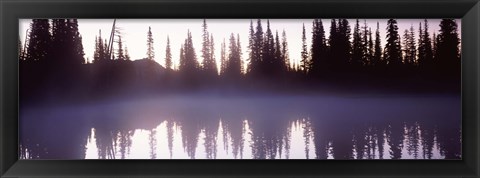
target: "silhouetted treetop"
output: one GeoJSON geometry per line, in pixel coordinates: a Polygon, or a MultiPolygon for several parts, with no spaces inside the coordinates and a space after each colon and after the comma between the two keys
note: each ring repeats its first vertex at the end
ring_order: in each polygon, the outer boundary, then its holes
{"type": "Polygon", "coordinates": [[[31,24],[30,27],[30,32],[28,36],[29,41],[28,42],[28,48],[26,52],[25,60],[30,61],[43,61],[47,59],[48,52],[52,52],[50,48],[49,48],[51,41],[50,29],[50,25],[48,19],[33,19],[31,24]]]}
{"type": "Polygon", "coordinates": [[[389,19],[387,23],[387,33],[386,37],[387,37],[384,54],[384,60],[388,63],[386,64],[395,68],[401,65],[402,61],[400,36],[398,32],[397,20],[393,19],[389,19]]]}
{"type": "Polygon", "coordinates": [[[165,55],[166,53],[165,62],[165,68],[168,70],[172,70],[173,68],[171,49],[170,44],[170,40],[168,35],[167,38],[166,51],[165,55]]]}
{"type": "Polygon", "coordinates": [[[154,47],[153,42],[154,44],[153,36],[151,31],[151,27],[149,27],[149,29],[147,33],[147,59],[152,60],[154,60],[155,56],[154,51],[154,47]]]}

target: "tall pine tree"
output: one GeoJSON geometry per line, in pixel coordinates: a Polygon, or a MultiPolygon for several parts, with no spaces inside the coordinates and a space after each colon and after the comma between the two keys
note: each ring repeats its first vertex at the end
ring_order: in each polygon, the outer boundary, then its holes
{"type": "Polygon", "coordinates": [[[243,73],[244,71],[242,56],[242,52],[240,38],[240,36],[237,32],[237,50],[240,66],[240,73],[243,73]]]}
{"type": "Polygon", "coordinates": [[[433,56],[432,45],[428,30],[429,30],[429,27],[428,22],[425,18],[424,23],[424,29],[423,36],[421,36],[425,39],[423,41],[425,46],[424,49],[425,51],[424,56],[425,62],[429,65],[433,65],[433,56]]]}
{"type": "Polygon", "coordinates": [[[227,63],[228,61],[227,62],[226,46],[225,39],[223,39],[223,41],[221,45],[220,67],[220,75],[223,76],[226,74],[227,63]]]}
{"type": "Polygon", "coordinates": [[[56,64],[69,65],[77,65],[85,63],[83,47],[82,42],[82,38],[78,30],[78,23],[77,19],[53,19],[52,22],[53,25],[52,30],[52,41],[51,46],[52,48],[50,57],[52,62],[56,64]]]}
{"type": "Polygon", "coordinates": [[[180,62],[180,71],[187,74],[191,74],[192,75],[197,74],[198,68],[198,63],[192,39],[192,36],[190,31],[188,31],[187,36],[187,38],[183,47],[183,61],[180,62]]]}
{"type": "Polygon", "coordinates": [[[21,61],[25,60],[23,58],[23,51],[22,44],[20,38],[20,37],[19,35],[18,42],[18,47],[17,45],[18,51],[18,56],[20,61],[21,61]]]}
{"type": "Polygon", "coordinates": [[[404,53],[403,62],[405,65],[410,66],[414,65],[416,60],[416,55],[415,36],[413,26],[411,26],[411,28],[404,31],[403,50],[404,53]]]}
{"type": "Polygon", "coordinates": [[[255,41],[255,33],[253,25],[253,20],[250,20],[249,37],[248,49],[249,55],[247,60],[248,64],[247,70],[246,74],[251,74],[252,69],[254,68],[254,64],[258,64],[256,56],[255,41]]]}
{"type": "Polygon", "coordinates": [[[432,47],[432,49],[434,61],[436,60],[437,52],[437,40],[438,42],[436,34],[434,31],[432,38],[432,44],[433,42],[432,47]]]}
{"type": "Polygon", "coordinates": [[[127,47],[125,47],[125,60],[130,61],[131,59],[130,60],[130,55],[129,55],[127,47]]]}
{"type": "Polygon", "coordinates": [[[213,60],[213,67],[214,75],[218,75],[218,70],[216,61],[215,52],[215,47],[214,47],[215,45],[213,35],[212,33],[210,36],[210,57],[212,62],[213,60]]]}
{"type": "Polygon", "coordinates": [[[147,33],[147,59],[152,60],[154,60],[155,56],[154,51],[154,43],[153,45],[154,41],[153,36],[151,31],[151,27],[149,27],[149,29],[147,33]]]}
{"type": "Polygon", "coordinates": [[[372,63],[374,55],[374,48],[373,44],[372,33],[371,28],[369,28],[368,33],[368,49],[367,53],[368,63],[366,64],[371,65],[372,65],[372,63]]]}
{"type": "Polygon", "coordinates": [[[66,46],[67,34],[66,35],[67,30],[66,19],[53,19],[52,22],[52,37],[51,52],[49,56],[49,60],[50,59],[52,63],[61,63],[65,57],[67,53],[67,51],[61,49],[66,46]]]}
{"type": "Polygon", "coordinates": [[[415,32],[414,31],[413,24],[410,28],[409,34],[409,38],[408,39],[404,39],[406,40],[408,45],[407,50],[408,56],[409,57],[405,58],[405,63],[409,65],[416,65],[417,61],[416,60],[417,53],[416,46],[415,32]]]}
{"type": "Polygon", "coordinates": [[[423,29],[422,27],[422,23],[420,23],[419,32],[420,33],[418,43],[418,63],[421,68],[425,71],[429,71],[433,69],[433,51],[430,36],[429,38],[428,25],[428,21],[426,20],[425,19],[423,29]]]}
{"type": "Polygon", "coordinates": [[[172,58],[170,43],[169,36],[167,36],[166,52],[165,55],[166,53],[165,60],[165,67],[167,70],[171,70],[173,69],[172,66],[173,65],[172,58]]]}
{"type": "Polygon", "coordinates": [[[43,61],[47,59],[47,55],[49,52],[49,48],[48,48],[51,42],[51,36],[49,31],[50,29],[50,25],[48,21],[48,19],[33,19],[29,29],[31,29],[29,35],[28,48],[26,52],[27,53],[26,58],[27,61],[43,61]]]}
{"type": "Polygon", "coordinates": [[[424,33],[421,21],[419,24],[419,31],[418,29],[419,35],[418,41],[417,54],[417,62],[419,66],[422,70],[425,70],[426,63],[425,56],[425,46],[424,37],[424,33]]]}
{"type": "Polygon", "coordinates": [[[339,40],[339,30],[337,24],[337,20],[332,18],[330,28],[330,33],[328,41],[329,45],[329,49],[328,60],[325,67],[326,72],[330,72],[334,71],[335,63],[338,63],[339,60],[338,57],[340,47],[339,40]]]}
{"type": "Polygon", "coordinates": [[[335,66],[337,72],[341,72],[347,69],[345,67],[348,63],[351,59],[351,54],[352,47],[350,41],[351,29],[349,23],[347,19],[339,19],[338,32],[338,39],[339,47],[337,55],[338,61],[335,66]]]}
{"type": "Polygon", "coordinates": [[[362,51],[363,49],[362,64],[363,66],[369,64],[370,61],[368,47],[368,28],[367,24],[366,19],[364,19],[364,23],[362,31],[362,51]]]}
{"type": "Polygon", "coordinates": [[[362,39],[362,35],[360,29],[359,21],[357,18],[356,23],[354,29],[353,35],[352,50],[352,55],[351,64],[355,67],[359,67],[363,65],[364,53],[364,44],[362,39]]]}
{"type": "Polygon", "coordinates": [[[308,58],[308,54],[306,40],[306,35],[305,26],[303,23],[302,36],[302,47],[301,56],[300,67],[302,71],[303,74],[307,74],[308,72],[309,62],[308,58]]]}
{"type": "Polygon", "coordinates": [[[251,71],[253,76],[257,76],[260,75],[260,71],[262,70],[263,56],[264,51],[263,50],[264,42],[263,35],[264,37],[262,25],[260,18],[259,20],[258,18],[257,23],[256,30],[254,35],[253,44],[253,56],[251,60],[251,65],[249,66],[250,70],[251,71]]]}
{"type": "Polygon", "coordinates": [[[290,61],[288,49],[288,45],[287,38],[285,30],[283,30],[282,35],[282,53],[281,51],[282,56],[281,57],[283,61],[285,61],[286,70],[289,71],[290,71],[292,67],[290,61]]]}
{"type": "Polygon", "coordinates": [[[118,45],[117,58],[117,59],[121,61],[122,61],[126,60],[123,50],[124,50],[123,47],[121,37],[119,34],[118,39],[118,43],[117,41],[118,45]]]}
{"type": "Polygon", "coordinates": [[[107,60],[106,48],[105,47],[103,40],[101,36],[101,30],[99,30],[99,36],[96,37],[96,42],[94,54],[94,63],[101,62],[101,61],[103,62],[107,60]]]}
{"type": "Polygon", "coordinates": [[[380,36],[379,25],[378,21],[377,23],[377,27],[375,35],[375,40],[374,55],[372,59],[372,64],[375,65],[380,65],[381,67],[382,57],[382,52],[380,36]]]}
{"type": "Polygon", "coordinates": [[[275,74],[283,74],[286,70],[285,61],[283,57],[281,44],[280,39],[278,33],[278,31],[276,31],[275,40],[275,52],[274,56],[275,60],[274,62],[274,66],[273,66],[276,70],[275,74]]]}
{"type": "Polygon", "coordinates": [[[275,49],[274,38],[272,32],[270,28],[270,23],[268,19],[267,21],[267,27],[263,44],[261,70],[264,75],[262,76],[270,76],[274,75],[274,72],[275,68],[273,67],[275,62],[275,49]]]}
{"type": "Polygon", "coordinates": [[[312,32],[311,56],[311,61],[310,66],[309,68],[312,76],[315,77],[319,77],[320,73],[324,67],[326,62],[327,50],[326,42],[325,33],[321,19],[314,19],[313,23],[312,32]]]}
{"type": "Polygon", "coordinates": [[[179,58],[179,62],[178,71],[179,69],[182,73],[186,72],[184,71],[187,65],[186,63],[185,56],[184,48],[185,44],[181,44],[179,58]]]}
{"type": "Polygon", "coordinates": [[[437,44],[437,58],[439,69],[441,72],[456,78],[460,75],[461,68],[460,55],[460,51],[459,47],[460,41],[458,31],[458,25],[455,19],[442,19],[440,23],[440,28],[439,33],[437,37],[438,39],[437,44]]]}
{"type": "Polygon", "coordinates": [[[387,23],[387,32],[386,39],[387,37],[384,53],[384,59],[391,68],[396,68],[400,67],[402,62],[402,58],[400,40],[400,35],[398,34],[398,30],[397,21],[394,19],[389,19],[387,23]]]}
{"type": "Polygon", "coordinates": [[[68,19],[67,23],[68,29],[67,34],[70,39],[68,42],[70,42],[73,47],[72,51],[71,52],[71,60],[72,64],[77,65],[86,63],[84,57],[84,51],[82,41],[82,37],[78,29],[78,20],[76,19],[68,19]]]}
{"type": "Polygon", "coordinates": [[[203,40],[202,45],[202,56],[203,60],[202,64],[203,66],[203,70],[207,76],[205,76],[210,78],[217,75],[217,73],[216,64],[211,55],[212,55],[211,45],[209,32],[208,32],[206,20],[204,18],[202,26],[203,33],[202,36],[203,40]]]}
{"type": "Polygon", "coordinates": [[[229,51],[228,62],[226,68],[225,74],[226,74],[228,78],[236,78],[240,77],[241,73],[241,58],[239,49],[238,42],[235,38],[235,35],[232,33],[230,37],[229,51]]]}

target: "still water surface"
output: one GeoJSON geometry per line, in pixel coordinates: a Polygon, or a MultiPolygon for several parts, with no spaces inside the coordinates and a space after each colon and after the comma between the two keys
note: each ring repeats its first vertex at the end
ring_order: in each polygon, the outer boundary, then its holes
{"type": "Polygon", "coordinates": [[[446,96],[363,96],[349,97],[301,96],[279,97],[170,97],[125,101],[115,101],[67,106],[41,106],[20,108],[20,159],[461,159],[461,119],[460,96],[446,96]]]}

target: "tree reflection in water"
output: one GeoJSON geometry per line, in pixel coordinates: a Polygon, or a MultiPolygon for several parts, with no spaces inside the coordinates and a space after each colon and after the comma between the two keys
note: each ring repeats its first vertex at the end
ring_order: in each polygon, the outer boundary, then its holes
{"type": "Polygon", "coordinates": [[[72,108],[63,108],[61,112],[54,112],[41,109],[26,113],[42,116],[21,129],[20,159],[27,159],[227,159],[461,159],[461,139],[460,122],[453,112],[445,112],[421,103],[429,111],[419,112],[405,112],[394,114],[384,108],[377,113],[367,114],[372,106],[365,106],[347,111],[330,111],[326,105],[322,105],[309,108],[278,110],[274,112],[254,112],[259,110],[274,111],[267,108],[244,109],[239,112],[206,112],[192,108],[190,112],[162,110],[139,117],[135,115],[131,118],[127,118],[122,114],[96,114],[73,114],[72,108]]]}
{"type": "MultiPolygon", "coordinates": [[[[332,134],[322,134],[325,132],[315,132],[320,126],[314,128],[311,119],[298,119],[287,122],[283,127],[271,128],[268,122],[263,123],[257,123],[247,120],[241,120],[237,123],[219,119],[209,127],[197,125],[175,127],[173,121],[166,121],[158,126],[166,128],[148,130],[148,144],[150,148],[150,158],[166,159],[173,158],[210,159],[289,159],[306,159],[310,158],[323,159],[333,158],[338,159],[431,159],[448,158],[446,154],[448,147],[442,147],[437,141],[434,135],[430,136],[429,133],[437,133],[436,127],[426,128],[420,122],[406,123],[399,127],[393,127],[389,124],[384,127],[374,126],[365,126],[351,131],[332,134]],[[154,145],[159,137],[154,137],[163,133],[152,134],[157,130],[166,130],[167,145],[154,145]],[[182,145],[174,145],[174,138],[182,138],[182,145]],[[169,152],[159,153],[157,147],[167,147],[169,152]],[[250,153],[245,153],[245,146],[252,148],[250,153]],[[184,148],[183,152],[171,150],[179,147],[184,148]],[[227,136],[225,140],[217,138],[223,135],[227,136]],[[193,128],[197,130],[184,131],[186,128],[193,128]],[[289,157],[292,151],[296,151],[293,157],[289,157]],[[253,124],[257,124],[257,127],[249,127],[253,124]],[[290,145],[293,138],[295,145],[290,145]],[[244,155],[251,155],[251,157],[244,157],[244,155]]],[[[115,142],[109,140],[145,140],[132,133],[139,133],[131,130],[129,139],[122,138],[122,133],[118,134],[118,138],[102,139],[97,136],[96,147],[86,149],[96,149],[98,156],[92,158],[109,159],[143,158],[121,151],[132,148],[121,141],[114,149],[111,145],[115,146],[115,142]],[[120,156],[115,157],[112,152],[120,156]],[[121,150],[117,154],[115,150],[121,150]],[[107,140],[104,144],[102,140],[107,140]]],[[[96,129],[92,135],[97,135],[96,129]]]]}

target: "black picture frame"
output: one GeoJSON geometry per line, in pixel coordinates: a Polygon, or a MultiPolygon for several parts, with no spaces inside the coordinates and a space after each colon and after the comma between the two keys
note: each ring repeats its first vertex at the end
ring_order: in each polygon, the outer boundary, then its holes
{"type": "Polygon", "coordinates": [[[247,176],[258,177],[376,177],[384,176],[407,177],[480,177],[479,140],[479,86],[480,32],[480,0],[302,0],[298,1],[290,0],[179,0],[175,1],[171,0],[156,1],[150,0],[27,0],[0,0],[0,7],[0,101],[0,124],[0,177],[102,177],[106,176],[139,177],[243,177],[247,176]],[[462,24],[462,160],[306,160],[18,160],[18,66],[17,47],[19,28],[18,19],[23,18],[320,18],[461,18],[462,24]]]}

